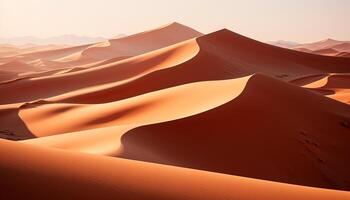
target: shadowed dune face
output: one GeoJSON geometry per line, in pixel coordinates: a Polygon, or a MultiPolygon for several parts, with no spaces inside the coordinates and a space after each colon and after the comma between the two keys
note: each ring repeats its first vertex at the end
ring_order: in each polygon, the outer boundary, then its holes
{"type": "MultiPolygon", "coordinates": [[[[171,46],[167,48],[115,63],[106,65],[101,67],[78,72],[34,79],[20,80],[10,85],[0,85],[0,91],[5,92],[16,89],[24,91],[20,98],[11,94],[2,99],[0,103],[9,103],[31,101],[37,99],[47,98],[80,89],[113,82],[113,85],[98,91],[99,95],[95,95],[91,99],[91,93],[78,95],[78,99],[88,99],[85,103],[98,103],[104,101],[95,96],[109,96],[114,95],[107,101],[118,100],[162,89],[192,82],[211,80],[219,80],[236,78],[253,74],[257,72],[276,77],[288,80],[300,76],[332,72],[346,72],[350,63],[350,59],[346,58],[328,57],[314,55],[293,51],[272,46],[257,42],[234,33],[227,30],[223,30],[198,38],[197,41],[198,46],[194,45],[192,40],[180,45],[171,46]],[[182,48],[187,49],[184,55],[185,59],[179,59],[176,53],[174,57],[170,56],[175,52],[180,52],[184,52],[182,48]],[[153,73],[146,72],[146,70],[153,66],[153,73]],[[117,81],[127,81],[127,84],[123,83],[118,84],[117,81]],[[172,58],[180,60],[177,62],[171,62],[172,58]],[[127,79],[134,77],[133,81],[127,79]],[[110,76],[110,74],[116,74],[116,76],[110,76]],[[39,87],[39,85],[45,85],[45,87],[39,87]],[[92,100],[97,98],[96,102],[92,100]],[[134,78],[138,75],[142,76],[134,78]]],[[[62,102],[74,102],[74,94],[66,100],[62,102]]]]}
{"type": "Polygon", "coordinates": [[[242,94],[233,100],[219,107],[206,112],[183,119],[136,128],[126,133],[122,138],[123,151],[119,156],[126,158],[218,172],[290,183],[321,187],[343,189],[349,189],[350,185],[346,181],[349,177],[347,167],[350,161],[348,157],[349,147],[346,141],[350,140],[349,129],[341,125],[342,122],[348,122],[350,118],[350,110],[347,106],[311,93],[290,85],[260,75],[256,75],[251,78],[242,94]],[[328,142],[331,138],[337,141],[336,145],[328,142]]]}
{"type": "Polygon", "coordinates": [[[0,138],[2,138],[12,140],[21,140],[31,138],[35,137],[34,136],[25,123],[20,117],[18,113],[18,111],[16,107],[6,106],[0,106],[0,138]]]}

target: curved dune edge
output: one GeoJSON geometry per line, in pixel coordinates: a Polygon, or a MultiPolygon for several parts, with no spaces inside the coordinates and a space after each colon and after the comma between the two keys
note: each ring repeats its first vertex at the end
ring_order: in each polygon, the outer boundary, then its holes
{"type": "MultiPolygon", "coordinates": [[[[40,73],[46,71],[70,68],[79,67],[93,67],[100,63],[106,64],[107,63],[142,54],[162,48],[203,35],[191,28],[177,23],[173,23],[162,27],[145,32],[117,39],[111,39],[107,41],[90,44],[71,47],[58,48],[52,48],[47,50],[43,49],[39,51],[28,52],[10,57],[1,58],[0,68],[7,68],[11,69],[18,68],[16,71],[21,70],[18,72],[27,71],[20,66],[25,65],[26,70],[30,68],[35,71],[44,76],[44,73],[40,73]],[[7,67],[9,64],[11,68],[7,67]]],[[[3,81],[12,80],[5,77],[3,77],[3,81]]],[[[28,76],[20,76],[20,78],[24,78],[28,76]]]]}
{"type": "Polygon", "coordinates": [[[201,171],[121,159],[96,156],[57,150],[50,148],[45,148],[34,145],[17,143],[4,140],[0,140],[0,152],[3,157],[0,161],[0,170],[2,181],[6,183],[2,185],[1,198],[8,199],[28,198],[33,199],[42,199],[48,196],[52,199],[65,199],[69,198],[78,199],[178,199],[252,199],[321,199],[350,199],[350,192],[345,192],[298,186],[271,182],[201,171]],[[31,163],[24,167],[24,163],[31,163]],[[61,189],[64,184],[64,193],[61,189]]]}
{"type": "MultiPolygon", "coordinates": [[[[161,120],[168,122],[157,123],[156,121],[146,123],[132,124],[122,127],[117,126],[39,138],[25,141],[24,142],[87,153],[115,156],[131,159],[178,166],[269,180],[327,188],[348,189],[349,185],[345,181],[348,174],[344,164],[350,162],[346,152],[350,151],[347,142],[350,138],[348,130],[342,123],[348,123],[350,116],[350,109],[345,105],[304,90],[301,88],[258,74],[251,77],[231,80],[202,82],[185,85],[192,90],[182,93],[197,95],[194,89],[197,84],[199,90],[203,90],[211,95],[209,82],[216,86],[211,89],[219,94],[223,94],[222,88],[231,92],[226,102],[215,103],[212,108],[203,109],[198,113],[187,113],[188,116],[175,117],[161,120]],[[337,144],[337,148],[332,147],[329,143],[330,136],[337,144]],[[234,85],[244,86],[235,92],[231,91],[234,85]],[[274,142],[267,147],[266,143],[272,139],[274,142]],[[95,145],[92,140],[98,141],[95,145]],[[258,164],[260,169],[255,169],[258,164]]],[[[176,87],[140,96],[139,98],[146,99],[146,96],[157,95],[164,97],[166,91],[181,99],[182,95],[172,91],[183,87],[176,87]]],[[[131,112],[132,122],[137,121],[136,116],[131,112]]],[[[201,95],[197,100],[191,99],[192,103],[205,98],[201,95]]],[[[175,106],[176,110],[185,106],[175,106]]],[[[129,103],[134,104],[129,98],[129,103]]]]}
{"type": "Polygon", "coordinates": [[[88,46],[80,51],[78,51],[74,53],[67,55],[67,56],[56,59],[52,60],[54,61],[59,62],[70,62],[77,61],[81,59],[85,59],[83,57],[83,52],[91,48],[99,48],[110,47],[111,45],[110,41],[109,40],[107,41],[101,42],[94,44],[90,44],[92,45],[88,46]]]}
{"type": "MultiPolygon", "coordinates": [[[[134,73],[135,77],[129,75],[129,79],[134,79],[141,76],[149,73],[155,70],[158,70],[164,68],[172,67],[191,59],[199,52],[199,48],[197,44],[194,39],[189,39],[191,40],[181,42],[155,51],[141,56],[136,56],[130,59],[130,57],[118,57],[111,59],[99,61],[95,61],[88,64],[78,65],[74,67],[66,67],[59,69],[50,69],[45,71],[29,73],[22,74],[21,77],[11,80],[4,81],[0,82],[0,85],[5,84],[11,83],[16,81],[25,80],[29,81],[34,80],[51,80],[56,78],[54,77],[66,77],[66,79],[70,79],[70,77],[74,76],[73,72],[79,72],[77,75],[81,74],[98,72],[101,70],[109,71],[109,75],[115,73],[128,73],[115,69],[120,66],[127,65],[136,65],[140,66],[135,69],[139,68],[145,70],[139,74],[135,74],[134,73]],[[139,65],[147,65],[147,68],[143,67],[143,68],[139,65]],[[96,68],[94,69],[88,69],[90,68],[96,68]]],[[[135,68],[135,67],[129,66],[129,68],[135,68]]],[[[115,82],[117,82],[118,78],[117,76],[115,82]]]]}
{"type": "Polygon", "coordinates": [[[256,178],[311,186],[349,190],[350,186],[346,180],[350,177],[346,166],[350,161],[348,154],[350,148],[347,143],[350,139],[348,125],[350,118],[350,108],[346,105],[281,81],[259,74],[251,77],[240,95],[231,101],[208,111],[177,120],[143,126],[130,130],[122,136],[122,151],[115,156],[131,159],[198,169],[256,178]],[[336,143],[336,147],[329,143],[330,138],[336,143]]]}
{"type": "Polygon", "coordinates": [[[19,110],[19,115],[28,128],[32,133],[38,137],[84,130],[111,126],[132,125],[136,126],[167,121],[186,117],[206,111],[223,104],[237,97],[244,89],[245,85],[250,77],[243,77],[245,78],[219,81],[210,81],[187,84],[158,91],[115,102],[100,104],[73,104],[51,103],[28,104],[19,110]],[[58,124],[57,121],[65,122],[58,124]],[[42,126],[43,122],[47,126],[42,126]]]}
{"type": "Polygon", "coordinates": [[[128,82],[158,70],[173,67],[194,57],[198,53],[199,48],[195,40],[192,39],[172,46],[139,56],[107,64],[100,66],[74,72],[63,74],[58,74],[44,77],[40,77],[24,80],[12,82],[9,84],[0,84],[0,91],[5,92],[9,90],[22,90],[22,94],[19,98],[17,95],[12,96],[10,92],[5,98],[0,100],[3,103],[9,103],[9,98],[13,102],[24,102],[30,99],[56,96],[61,94],[70,95],[65,93],[73,92],[80,89],[84,89],[82,93],[86,92],[89,88],[110,87],[128,82]],[[40,87],[44,85],[46,87],[40,87]]]}
{"type": "MultiPolygon", "coordinates": [[[[124,59],[119,62],[106,64],[101,66],[106,69],[110,68],[110,70],[116,69],[116,71],[110,73],[116,73],[117,75],[116,80],[98,85],[98,84],[69,92],[52,97],[46,99],[49,101],[68,103],[85,103],[93,100],[94,103],[103,103],[105,97],[117,92],[113,91],[114,89],[134,81],[154,72],[165,69],[175,67],[180,64],[192,59],[199,53],[199,47],[195,40],[192,39],[187,41],[145,54],[128,59],[124,59]],[[118,71],[118,68],[128,68],[127,74],[123,69],[118,71]],[[95,100],[102,96],[102,102],[95,100]],[[123,78],[119,79],[118,80],[118,76],[123,78]]],[[[81,73],[90,73],[94,71],[86,69],[81,73]]],[[[95,67],[96,70],[103,69],[99,67],[95,67]]]]}
{"type": "Polygon", "coordinates": [[[134,125],[126,125],[122,126],[113,126],[104,128],[90,129],[83,131],[68,133],[61,134],[38,138],[25,140],[20,141],[20,142],[38,145],[50,147],[84,153],[100,155],[112,156],[118,154],[121,149],[121,145],[120,141],[123,134],[129,130],[136,127],[134,125]]]}
{"type": "Polygon", "coordinates": [[[334,73],[328,75],[321,79],[302,86],[303,87],[319,93],[324,94],[328,97],[341,102],[348,104],[350,103],[350,74],[346,73],[334,73]]]}
{"type": "Polygon", "coordinates": [[[54,62],[57,66],[44,65],[46,68],[69,67],[83,64],[87,62],[108,59],[115,57],[135,56],[144,53],[174,44],[186,40],[200,36],[202,34],[186,26],[177,23],[173,23],[168,25],[141,33],[140,33],[125,37],[116,39],[111,39],[107,41],[84,45],[47,51],[44,51],[29,53],[17,56],[19,60],[30,62],[36,59],[44,60],[50,62],[54,62]],[[160,37],[156,40],[154,40],[155,37],[160,37]],[[89,52],[93,52],[93,55],[89,52]],[[127,55],[123,54],[127,52],[127,55]]]}

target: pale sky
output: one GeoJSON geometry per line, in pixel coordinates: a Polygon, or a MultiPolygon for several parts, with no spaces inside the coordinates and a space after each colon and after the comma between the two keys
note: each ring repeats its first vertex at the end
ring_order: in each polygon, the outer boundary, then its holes
{"type": "Polygon", "coordinates": [[[65,34],[73,34],[85,36],[98,36],[111,37],[121,33],[132,34],[176,21],[194,28],[199,31],[206,33],[225,28],[262,41],[287,40],[299,42],[308,42],[330,38],[341,40],[350,40],[350,0],[211,0],[89,0],[0,0],[0,37],[30,36],[47,37],[65,34]]]}

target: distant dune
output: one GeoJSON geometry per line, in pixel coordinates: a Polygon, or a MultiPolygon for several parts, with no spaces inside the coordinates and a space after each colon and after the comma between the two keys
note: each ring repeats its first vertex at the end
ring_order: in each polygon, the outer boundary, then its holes
{"type": "Polygon", "coordinates": [[[347,54],[350,53],[350,41],[340,41],[331,39],[327,39],[318,42],[303,44],[296,44],[292,42],[280,41],[274,42],[270,42],[272,45],[295,50],[304,52],[309,53],[321,55],[330,56],[348,57],[347,54]]]}
{"type": "MultiPolygon", "coordinates": [[[[186,40],[196,37],[201,36],[202,34],[186,26],[177,23],[173,23],[163,27],[145,32],[121,38],[113,39],[97,43],[79,46],[64,48],[52,48],[52,50],[44,51],[40,49],[35,49],[31,52],[27,51],[21,53],[9,54],[13,56],[9,57],[0,58],[0,62],[4,63],[21,62],[31,66],[33,68],[38,68],[34,71],[44,71],[62,69],[66,70],[72,68],[87,68],[93,66],[105,64],[141,54],[161,48],[186,40]]],[[[24,75],[18,74],[19,78],[28,77],[24,75]]],[[[0,56],[1,54],[1,49],[9,47],[0,47],[0,56]]]]}
{"type": "Polygon", "coordinates": [[[60,45],[64,44],[67,45],[79,45],[93,43],[100,42],[104,40],[106,40],[106,38],[100,37],[95,37],[79,36],[71,34],[72,35],[63,35],[45,38],[40,38],[29,36],[18,37],[0,38],[0,43],[9,43],[13,45],[20,46],[31,44],[40,45],[55,45],[59,44],[60,45]]]}
{"type": "Polygon", "coordinates": [[[280,40],[278,41],[272,41],[267,43],[269,44],[280,47],[285,48],[292,48],[297,46],[300,45],[299,43],[290,41],[280,40]]]}
{"type": "Polygon", "coordinates": [[[90,44],[65,47],[41,47],[4,45],[0,46],[0,139],[0,172],[2,183],[0,190],[0,199],[214,199],[350,199],[350,154],[350,59],[347,55],[348,43],[328,39],[317,43],[302,45],[288,49],[262,43],[225,29],[204,35],[189,27],[175,22],[156,29],[133,35],[90,44]]]}
{"type": "Polygon", "coordinates": [[[312,43],[302,44],[294,48],[300,48],[300,47],[308,49],[313,51],[327,48],[331,48],[333,46],[338,45],[344,43],[343,41],[340,41],[332,39],[326,39],[324,40],[312,43]]]}
{"type": "Polygon", "coordinates": [[[328,56],[340,56],[347,53],[350,53],[350,42],[348,41],[339,41],[331,39],[327,39],[325,40],[313,43],[303,44],[293,47],[293,49],[305,52],[310,53],[328,56]]]}
{"type": "Polygon", "coordinates": [[[341,52],[337,54],[337,56],[342,57],[350,57],[350,52],[341,52]]]}

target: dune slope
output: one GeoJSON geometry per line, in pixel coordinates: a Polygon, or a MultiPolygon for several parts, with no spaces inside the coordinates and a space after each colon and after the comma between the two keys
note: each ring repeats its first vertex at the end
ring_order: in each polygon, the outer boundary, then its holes
{"type": "MultiPolygon", "coordinates": [[[[3,66],[0,65],[0,70],[7,68],[7,64],[12,68],[17,67],[12,63],[22,63],[33,68],[37,71],[43,72],[43,71],[72,68],[85,67],[92,67],[101,64],[106,64],[141,54],[178,43],[196,37],[201,36],[202,34],[188,27],[178,23],[174,23],[155,29],[141,33],[121,38],[108,40],[108,41],[85,45],[61,48],[53,48],[45,51],[44,48],[33,48],[32,52],[29,50],[8,57],[0,58],[0,62],[3,66]]],[[[7,49],[10,47],[4,46],[3,48],[7,49]]],[[[29,76],[21,76],[25,78],[29,76]]],[[[0,47],[0,52],[1,54],[1,45],[0,47]]]]}
{"type": "Polygon", "coordinates": [[[348,125],[350,117],[350,108],[346,105],[309,92],[295,86],[261,75],[255,75],[250,79],[241,95],[226,104],[203,113],[183,119],[140,127],[132,130],[122,136],[122,144],[123,150],[119,156],[126,158],[186,167],[211,171],[290,183],[321,187],[343,189],[349,190],[350,186],[347,181],[350,175],[347,169],[350,163],[348,155],[350,149],[347,143],[350,138],[348,125]]]}
{"type": "Polygon", "coordinates": [[[50,135],[110,126],[131,125],[137,126],[147,124],[166,121],[181,118],[209,110],[231,100],[237,96],[242,92],[249,77],[243,77],[245,78],[220,81],[213,81],[193,83],[158,91],[119,101],[109,103],[88,105],[80,104],[76,104],[41,102],[30,104],[23,106],[19,109],[19,115],[33,134],[39,137],[50,135]],[[67,121],[63,124],[56,121],[67,121]],[[211,95],[217,91],[218,95],[211,95]],[[42,123],[48,125],[43,128],[42,123]]]}
{"type": "Polygon", "coordinates": [[[213,173],[174,167],[107,157],[95,156],[52,149],[31,145],[0,140],[0,152],[2,156],[0,163],[0,173],[3,183],[1,189],[0,198],[5,199],[118,199],[213,199],[299,199],[337,199],[341,200],[349,199],[349,193],[345,192],[320,189],[283,184],[213,173]]]}
{"type": "MultiPolygon", "coordinates": [[[[117,100],[161,89],[191,82],[211,80],[218,80],[236,78],[253,74],[257,72],[287,80],[295,78],[299,76],[333,72],[349,72],[350,58],[327,57],[303,53],[268,45],[249,39],[227,30],[223,30],[197,38],[196,43],[192,40],[163,49],[136,57],[87,70],[54,76],[21,80],[8,84],[0,84],[0,92],[10,94],[0,100],[1,103],[8,103],[23,102],[46,98],[89,87],[112,83],[107,90],[104,88],[100,95],[88,92],[82,95],[87,95],[84,99],[92,95],[99,102],[106,102],[97,96],[107,96],[112,93],[116,95],[107,101],[117,100]],[[23,91],[21,96],[15,96],[7,91],[18,90],[23,91]],[[117,81],[127,81],[122,84],[117,81]],[[155,69],[150,72],[150,68],[155,69]]],[[[69,102],[75,102],[71,98],[69,102]]]]}

